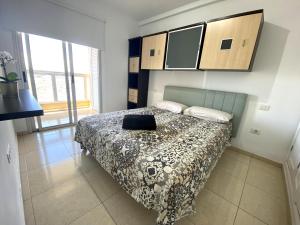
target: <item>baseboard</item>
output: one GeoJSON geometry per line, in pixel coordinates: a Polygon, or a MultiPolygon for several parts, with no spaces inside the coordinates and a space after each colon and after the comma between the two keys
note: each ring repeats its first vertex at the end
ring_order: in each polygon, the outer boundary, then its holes
{"type": "Polygon", "coordinates": [[[16,132],[17,136],[23,136],[29,134],[33,133],[32,132],[26,131],[22,131],[20,132],[16,132]]]}
{"type": "Polygon", "coordinates": [[[294,193],[292,185],[291,176],[290,177],[288,166],[286,161],[283,165],[284,178],[285,180],[286,187],[288,198],[289,205],[290,209],[289,211],[290,211],[291,224],[294,225],[300,225],[300,220],[299,216],[298,211],[295,204],[294,203],[294,198],[293,193],[294,193]]]}

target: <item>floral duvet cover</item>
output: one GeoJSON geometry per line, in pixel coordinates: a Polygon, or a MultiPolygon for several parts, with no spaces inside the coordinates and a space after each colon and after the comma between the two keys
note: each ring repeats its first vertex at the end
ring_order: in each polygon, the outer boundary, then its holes
{"type": "Polygon", "coordinates": [[[146,208],[156,210],[158,214],[157,225],[173,225],[177,220],[194,212],[193,208],[195,199],[204,185],[230,139],[231,131],[231,124],[223,124],[174,113],[153,107],[130,110],[127,110],[109,113],[105,113],[84,118],[79,121],[76,129],[75,140],[81,144],[82,149],[88,150],[100,164],[122,187],[129,194],[138,202],[143,204],[146,208]],[[138,130],[134,131],[122,129],[123,116],[127,114],[154,114],[158,129],[154,131],[138,130]]]}

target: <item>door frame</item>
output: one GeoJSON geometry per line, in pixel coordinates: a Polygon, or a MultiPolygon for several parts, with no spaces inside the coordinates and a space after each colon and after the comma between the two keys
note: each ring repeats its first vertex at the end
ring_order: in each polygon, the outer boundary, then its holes
{"type": "MultiPolygon", "coordinates": [[[[14,31],[13,34],[14,49],[17,60],[16,66],[17,68],[18,74],[23,74],[18,78],[20,78],[19,83],[21,87],[21,88],[28,89],[29,89],[28,79],[27,75],[27,71],[25,63],[25,57],[23,49],[27,48],[24,45],[23,47],[22,34],[21,32],[14,31]]],[[[22,131],[24,132],[28,132],[30,133],[36,131],[36,127],[35,124],[34,119],[30,117],[31,118],[25,118],[26,124],[26,131],[22,131]]]]}
{"type": "MultiPolygon", "coordinates": [[[[37,122],[38,126],[37,128],[34,122],[34,118],[32,118],[33,123],[35,130],[40,131],[42,131],[54,129],[66,127],[75,125],[77,121],[77,108],[74,107],[74,102],[73,105],[73,111],[71,108],[72,103],[71,102],[71,96],[70,92],[72,92],[72,101],[74,101],[75,99],[75,105],[76,107],[76,95],[75,84],[72,85],[73,82],[74,84],[74,77],[72,80],[73,62],[72,65],[70,60],[70,74],[69,71],[67,61],[67,42],[61,41],[62,43],[62,48],[64,64],[65,74],[65,80],[67,99],[68,110],[69,122],[64,124],[55,125],[53,126],[43,127],[41,116],[37,116],[37,122]],[[71,76],[71,90],[70,91],[69,78],[69,73],[71,76]],[[71,115],[74,115],[74,122],[73,120],[73,116],[71,115]]],[[[34,71],[32,61],[30,44],[29,35],[28,33],[24,33],[25,36],[26,52],[28,63],[28,68],[30,79],[32,92],[33,96],[37,99],[38,102],[38,97],[35,82],[34,71]]],[[[72,57],[72,55],[70,51],[69,54],[69,61],[72,57]]],[[[29,85],[28,84],[25,88],[29,89],[29,85]]],[[[73,73],[73,78],[74,76],[74,71],[73,73]]]]}
{"type": "Polygon", "coordinates": [[[77,103],[75,83],[75,78],[73,62],[73,56],[72,43],[68,43],[68,49],[69,53],[68,56],[70,70],[69,72],[71,80],[71,90],[69,88],[69,92],[70,90],[72,95],[72,105],[73,105],[72,109],[74,121],[74,124],[77,124],[78,120],[77,107],[77,103]]]}

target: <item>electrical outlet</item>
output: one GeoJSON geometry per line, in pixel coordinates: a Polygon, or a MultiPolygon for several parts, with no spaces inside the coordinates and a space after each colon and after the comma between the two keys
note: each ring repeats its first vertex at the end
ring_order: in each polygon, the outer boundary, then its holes
{"type": "Polygon", "coordinates": [[[271,106],[267,104],[261,103],[259,106],[259,110],[264,111],[269,111],[271,106]]]}
{"type": "Polygon", "coordinates": [[[253,128],[251,128],[250,131],[251,134],[260,135],[261,134],[261,130],[253,128]]]}

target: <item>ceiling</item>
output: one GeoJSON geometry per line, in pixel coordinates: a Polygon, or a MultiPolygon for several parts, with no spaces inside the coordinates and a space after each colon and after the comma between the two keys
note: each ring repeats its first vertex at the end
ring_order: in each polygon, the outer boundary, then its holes
{"type": "Polygon", "coordinates": [[[176,8],[192,2],[198,1],[200,0],[102,0],[115,7],[134,17],[135,19],[140,20],[148,19],[149,18],[165,12],[176,8]]]}

